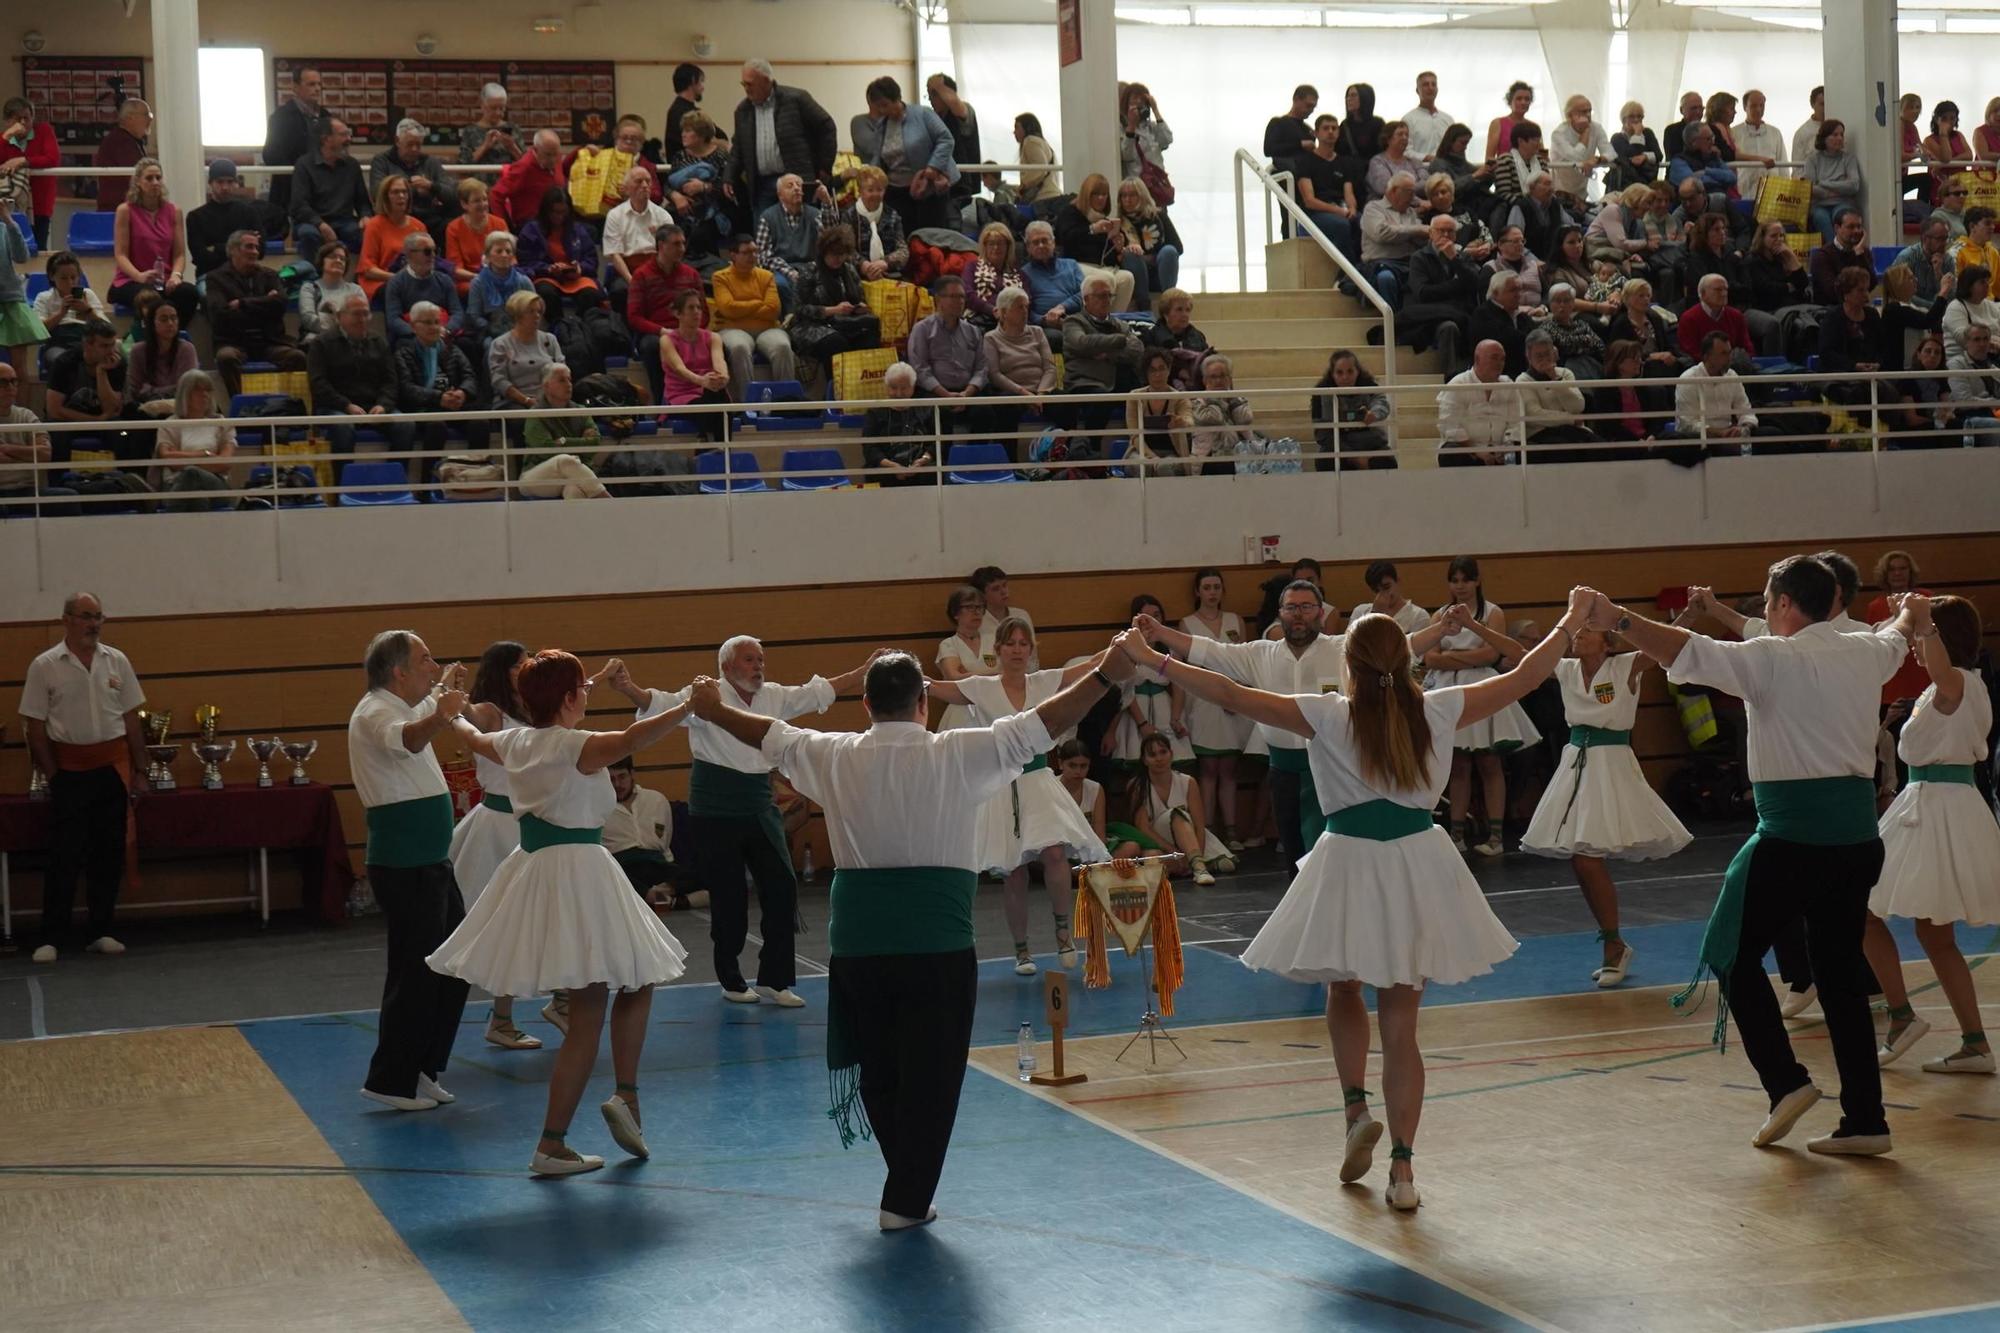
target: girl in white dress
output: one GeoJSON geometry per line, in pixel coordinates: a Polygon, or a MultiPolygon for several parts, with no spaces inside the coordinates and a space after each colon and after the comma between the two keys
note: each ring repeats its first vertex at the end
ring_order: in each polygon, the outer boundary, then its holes
{"type": "Polygon", "coordinates": [[[1554,779],[1549,783],[1521,840],[1521,850],[1537,855],[1569,858],[1588,907],[1596,921],[1603,952],[1601,966],[1591,975],[1601,989],[1615,987],[1625,980],[1635,951],[1620,937],[1618,894],[1605,863],[1607,859],[1644,860],[1668,857],[1687,846],[1692,837],[1648,783],[1629,743],[1640,700],[1640,681],[1648,660],[1636,651],[1612,655],[1604,632],[1586,629],[1576,632],[1574,654],[1555,665],[1571,733],[1554,779]]]}
{"type": "Polygon", "coordinates": [[[1194,884],[1205,887],[1215,884],[1213,870],[1233,874],[1237,863],[1206,823],[1200,788],[1188,774],[1173,770],[1170,750],[1164,736],[1148,735],[1143,748],[1144,767],[1128,787],[1128,803],[1132,813],[1130,824],[1114,823],[1109,828],[1121,847],[1130,844],[1143,851],[1178,854],[1179,869],[1192,875],[1194,884]]]}
{"type": "MultiPolygon", "coordinates": [[[[518,822],[513,812],[505,767],[476,752],[473,757],[483,800],[455,826],[449,854],[467,912],[473,907],[499,865],[519,844],[518,822]]],[[[524,726],[516,683],[527,654],[526,646],[516,641],[496,641],[482,653],[464,715],[480,733],[490,733],[524,726]]],[[[519,1030],[513,1020],[513,997],[494,995],[485,1042],[505,1049],[537,1049],[543,1042],[519,1030]]],[[[567,1020],[556,997],[549,1009],[552,1024],[561,1030],[567,1020]]]]}
{"type": "Polygon", "coordinates": [[[1964,599],[1947,595],[1934,600],[1915,647],[1932,682],[1916,702],[1900,736],[1898,752],[1909,768],[1908,782],[1879,820],[1885,864],[1871,901],[1863,947],[1890,1006],[1890,1024],[1878,1057],[1884,1066],[1907,1052],[1931,1027],[1911,1009],[1896,943],[1884,921],[1890,915],[1914,918],[1916,932],[1961,1030],[1960,1049],[1922,1064],[1926,1072],[1993,1074],[1996,1068],[1971,974],[1954,937],[1954,923],[2000,924],[2000,828],[1973,781],[1972,767],[1984,758],[1992,719],[1991,701],[1974,663],[1983,632],[1976,606],[1964,599]]]}
{"type": "Polygon", "coordinates": [[[1430,622],[1430,614],[1400,592],[1398,568],[1391,560],[1377,560],[1370,563],[1364,571],[1364,582],[1372,594],[1372,600],[1355,606],[1350,619],[1358,619],[1365,614],[1374,613],[1388,615],[1402,626],[1407,634],[1414,634],[1430,622]]]}
{"type": "Polygon", "coordinates": [[[1424,1069],[1416,1029],[1423,986],[1430,981],[1452,984],[1487,972],[1517,949],[1431,813],[1446,780],[1454,732],[1507,706],[1546,678],[1595,598],[1579,587],[1555,631],[1509,672],[1463,686],[1424,690],[1412,676],[1408,638],[1391,618],[1369,614],[1348,628],[1342,693],[1290,697],[1240,686],[1219,675],[1162,658],[1134,634],[1121,635],[1115,646],[1141,664],[1162,668],[1183,688],[1253,719],[1309,738],[1309,763],[1328,822],[1280,904],[1242,956],[1244,964],[1301,981],[1328,983],[1328,1027],[1346,1104],[1347,1132],[1341,1179],[1350,1183],[1368,1172],[1381,1130],[1368,1114],[1365,1076],[1371,1041],[1361,985],[1375,987],[1392,1153],[1387,1201],[1401,1211],[1420,1205],[1410,1159],[1422,1108],[1424,1069]]]}
{"type": "MultiPolygon", "coordinates": [[[[963,584],[952,592],[948,600],[948,617],[954,625],[954,633],[940,642],[935,657],[939,680],[954,681],[973,675],[991,675],[997,670],[997,660],[987,660],[981,653],[981,626],[985,613],[984,597],[977,588],[963,584]]],[[[954,704],[946,707],[937,724],[937,730],[941,731],[973,725],[970,710],[963,705],[954,704]]]]}
{"type": "Polygon", "coordinates": [[[686,952],[632,889],[623,871],[601,844],[602,827],[617,801],[606,767],[667,735],[688,711],[684,703],[616,733],[579,730],[591,686],[576,658],[558,649],[534,654],[519,672],[518,688],[531,725],[486,735],[461,718],[453,723],[469,748],[506,767],[522,838],[455,931],[427,960],[434,970],[478,984],[495,995],[534,994],[555,987],[569,992],[569,1028],[553,1067],[545,1125],[529,1167],[536,1175],[569,1175],[600,1168],[604,1158],[576,1153],[563,1142],[598,1055],[608,996],[616,1093],[600,1107],[614,1139],[633,1157],[649,1155],[640,1128],[637,1077],[650,1010],[652,987],[682,975],[686,952]]]}
{"type": "MultiPolygon", "coordinates": [[[[1245,845],[1239,836],[1237,763],[1254,729],[1249,721],[1201,699],[1189,697],[1182,708],[1190,742],[1198,761],[1201,797],[1205,809],[1219,815],[1224,845],[1233,853],[1241,852],[1245,845]]],[[[1220,570],[1205,567],[1194,574],[1195,609],[1179,623],[1180,630],[1191,635],[1231,644],[1247,641],[1241,617],[1221,607],[1226,587],[1220,570]]]]}
{"type": "MultiPolygon", "coordinates": [[[[1114,724],[1103,741],[1104,753],[1115,758],[1121,766],[1133,771],[1142,767],[1141,746],[1151,736],[1162,736],[1169,745],[1173,764],[1192,766],[1195,758],[1185,717],[1186,700],[1183,693],[1153,673],[1141,670],[1121,686],[1120,707],[1114,724]]],[[[1164,608],[1158,599],[1142,593],[1131,600],[1128,616],[1133,618],[1143,613],[1164,622],[1164,608]]]]}
{"type": "Polygon", "coordinates": [[[1050,752],[1050,763],[1065,791],[1074,798],[1098,840],[1109,848],[1114,858],[1125,854],[1112,845],[1107,837],[1105,803],[1102,785],[1089,777],[1091,762],[1088,752],[1082,741],[1072,738],[1061,742],[1050,752]]]}
{"type": "MultiPolygon", "coordinates": [[[[1448,789],[1454,846],[1466,851],[1467,817],[1475,768],[1482,784],[1488,831],[1485,840],[1472,849],[1482,856],[1503,854],[1502,831],[1505,809],[1505,777],[1501,762],[1502,753],[1540,742],[1541,736],[1518,704],[1513,703],[1460,729],[1455,738],[1448,789]]],[[[1447,574],[1452,601],[1437,611],[1440,618],[1455,604],[1469,607],[1471,614],[1466,624],[1423,655],[1426,689],[1475,683],[1496,675],[1507,646],[1520,647],[1504,636],[1505,609],[1484,599],[1477,559],[1461,555],[1450,562],[1447,574]]]]}
{"type": "MultiPolygon", "coordinates": [[[[1070,932],[1070,861],[1107,861],[1108,852],[1075,801],[1049,769],[1045,755],[983,807],[976,850],[980,868],[1003,876],[1003,911],[1014,942],[1017,975],[1030,976],[1038,972],[1028,941],[1027,883],[1029,865],[1039,860],[1054,922],[1059,962],[1065,969],[1075,965],[1076,955],[1070,932]]],[[[930,683],[932,696],[972,707],[978,726],[991,726],[1001,719],[1037,707],[1101,665],[1103,653],[1063,670],[1027,671],[1034,649],[1034,634],[1025,621],[1009,617],[995,635],[1000,675],[930,683]]]]}

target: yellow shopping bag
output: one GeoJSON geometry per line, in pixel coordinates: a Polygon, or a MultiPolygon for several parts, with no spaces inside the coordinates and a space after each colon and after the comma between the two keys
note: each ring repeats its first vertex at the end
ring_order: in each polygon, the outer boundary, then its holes
{"type": "MultiPolygon", "coordinates": [[[[331,453],[328,441],[315,438],[306,440],[273,440],[270,447],[276,466],[284,467],[283,459],[319,453],[331,453]]],[[[331,486],[333,482],[333,466],[330,460],[321,460],[309,464],[313,469],[321,486],[331,486]]]]}
{"type": "Polygon", "coordinates": [[[1820,232],[1801,232],[1793,231],[1786,234],[1786,239],[1790,248],[1800,256],[1809,258],[1823,243],[1823,238],[1820,232]]]}
{"type": "Polygon", "coordinates": [[[832,373],[836,397],[842,401],[860,401],[886,397],[883,387],[883,375],[897,360],[896,350],[890,346],[838,353],[832,360],[832,373]]]}
{"type": "Polygon", "coordinates": [[[1755,220],[1762,225],[1777,220],[1793,231],[1802,229],[1807,225],[1811,195],[1810,183],[1802,179],[1767,175],[1760,180],[1755,207],[1755,220]]]}
{"type": "Polygon", "coordinates": [[[306,370],[280,371],[267,371],[247,372],[243,375],[241,392],[246,395],[280,394],[296,398],[305,405],[309,415],[311,402],[309,374],[306,370]]]}
{"type": "Polygon", "coordinates": [[[862,282],[864,301],[880,322],[883,345],[899,344],[907,338],[915,323],[932,313],[933,303],[930,293],[912,284],[889,279],[875,279],[862,282]]]}

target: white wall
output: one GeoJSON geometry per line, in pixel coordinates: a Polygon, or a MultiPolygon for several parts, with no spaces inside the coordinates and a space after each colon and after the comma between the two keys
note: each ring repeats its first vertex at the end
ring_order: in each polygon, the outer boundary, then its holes
{"type": "Polygon", "coordinates": [[[0,622],[46,621],[70,589],[94,588],[117,616],[192,614],[761,586],[953,577],[992,561],[1020,573],[1240,563],[1246,535],[1277,534],[1284,556],[1418,558],[1470,552],[1577,551],[1577,580],[1590,579],[1590,550],[1787,541],[1812,549],[1845,539],[1990,530],[2000,490],[2000,450],[1884,454],[1879,461],[1867,454],[1716,460],[1692,471],[1657,462],[1231,478],[1182,478],[809,493],[315,511],[98,517],[0,522],[0,562],[15,575],[0,586],[0,622]]]}

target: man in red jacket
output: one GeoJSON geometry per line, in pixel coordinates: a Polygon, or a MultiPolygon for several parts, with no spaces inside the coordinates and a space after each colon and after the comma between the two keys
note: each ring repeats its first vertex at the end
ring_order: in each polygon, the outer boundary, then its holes
{"type": "MultiPolygon", "coordinates": [[[[60,149],[53,126],[37,120],[34,107],[26,98],[15,97],[8,100],[0,110],[0,168],[18,159],[23,165],[13,170],[38,170],[60,166],[60,149]]],[[[51,222],[57,194],[58,177],[36,176],[29,180],[32,228],[37,249],[47,250],[51,222]]],[[[0,190],[0,196],[10,191],[0,190]]]]}
{"type": "Polygon", "coordinates": [[[490,210],[505,219],[517,234],[525,223],[537,217],[542,198],[550,186],[565,187],[566,179],[561,162],[561,143],[556,131],[545,129],[534,134],[531,152],[522,155],[504,168],[490,193],[490,210]]]}
{"type": "MultiPolygon", "coordinates": [[[[672,309],[679,294],[687,289],[705,293],[705,283],[699,272],[684,262],[686,239],[680,226],[669,224],[655,230],[657,252],[634,270],[627,298],[626,316],[628,325],[639,341],[640,355],[655,403],[663,402],[664,376],[660,355],[660,342],[667,329],[678,323],[672,309]]],[[[708,314],[704,305],[701,324],[707,328],[708,314]]]]}
{"type": "Polygon", "coordinates": [[[1710,273],[1701,280],[1698,290],[1698,302],[1681,315],[1677,328],[1677,339],[1683,354],[1694,360],[1701,360],[1703,339],[1711,332],[1720,331],[1729,337],[1732,347],[1747,350],[1756,347],[1743,312],[1729,305],[1729,283],[1721,274],[1710,273]]]}

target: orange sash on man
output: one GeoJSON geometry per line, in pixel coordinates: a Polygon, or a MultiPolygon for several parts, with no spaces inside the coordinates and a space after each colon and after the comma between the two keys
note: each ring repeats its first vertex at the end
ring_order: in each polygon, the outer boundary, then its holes
{"type": "MultiPolygon", "coordinates": [[[[66,772],[88,772],[107,767],[114,768],[129,791],[132,773],[130,747],[127,737],[120,737],[112,740],[82,744],[52,741],[57,769],[66,772]]],[[[125,881],[130,888],[137,888],[140,882],[138,868],[136,818],[128,803],[125,844],[125,881]]]]}

